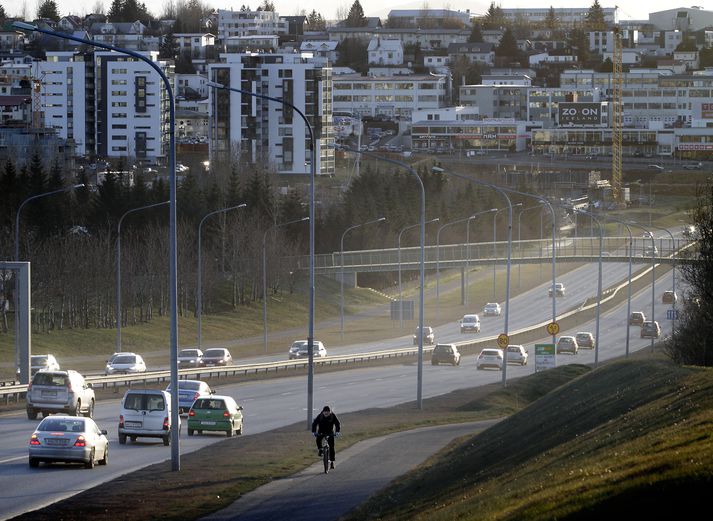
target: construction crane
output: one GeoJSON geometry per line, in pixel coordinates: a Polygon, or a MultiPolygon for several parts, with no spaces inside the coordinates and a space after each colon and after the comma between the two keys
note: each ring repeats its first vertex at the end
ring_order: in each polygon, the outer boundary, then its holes
{"type": "Polygon", "coordinates": [[[615,26],[613,30],[614,39],[613,66],[612,80],[611,113],[612,119],[611,123],[612,133],[612,176],[611,180],[612,194],[614,201],[619,204],[623,203],[621,190],[622,180],[622,130],[623,120],[622,116],[623,108],[623,99],[622,92],[623,88],[622,57],[622,40],[619,28],[615,26]]]}

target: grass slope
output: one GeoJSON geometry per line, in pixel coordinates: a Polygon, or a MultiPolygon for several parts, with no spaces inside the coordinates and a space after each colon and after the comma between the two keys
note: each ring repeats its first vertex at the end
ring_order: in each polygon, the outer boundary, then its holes
{"type": "MultiPolygon", "coordinates": [[[[713,481],[713,372],[709,369],[678,367],[661,359],[630,360],[610,364],[577,378],[550,393],[480,435],[461,442],[433,459],[424,467],[401,479],[348,517],[351,521],[369,519],[400,520],[424,519],[431,520],[475,519],[482,520],[592,519],[619,518],[635,506],[637,519],[675,519],[706,505],[713,481]]],[[[507,399],[501,391],[489,397],[489,401],[507,399]]],[[[464,408],[487,407],[485,403],[464,405],[464,408]]]]}

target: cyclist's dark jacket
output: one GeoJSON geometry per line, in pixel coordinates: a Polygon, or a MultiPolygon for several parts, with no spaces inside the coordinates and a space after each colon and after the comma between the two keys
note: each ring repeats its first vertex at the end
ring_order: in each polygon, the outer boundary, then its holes
{"type": "Polygon", "coordinates": [[[335,432],[340,432],[340,423],[333,411],[329,417],[324,416],[321,412],[314,420],[312,426],[312,432],[323,435],[327,434],[332,434],[335,432]]]}

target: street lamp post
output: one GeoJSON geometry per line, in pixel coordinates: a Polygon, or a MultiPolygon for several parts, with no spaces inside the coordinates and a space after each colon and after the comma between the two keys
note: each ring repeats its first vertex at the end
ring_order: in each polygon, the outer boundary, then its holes
{"type": "Polygon", "coordinates": [[[116,252],[116,313],[116,335],[115,346],[116,352],[122,352],[122,317],[121,264],[121,228],[123,220],[129,214],[143,210],[167,204],[169,204],[169,200],[164,202],[156,203],[128,210],[120,218],[117,227],[116,252]]]}
{"type": "Polygon", "coordinates": [[[344,240],[347,233],[352,230],[371,224],[382,222],[386,220],[385,216],[380,218],[368,221],[360,224],[354,225],[346,229],[343,233],[340,240],[340,259],[341,263],[340,278],[340,337],[343,341],[344,335],[344,240]]]}
{"type": "Polygon", "coordinates": [[[315,150],[315,138],[312,127],[303,111],[291,103],[283,99],[269,96],[233,87],[229,87],[219,83],[208,81],[206,85],[213,88],[231,91],[241,94],[246,94],[258,98],[279,103],[290,108],[296,112],[303,121],[309,133],[310,149],[310,180],[309,227],[309,312],[307,345],[308,343],[308,367],[307,428],[311,429],[313,417],[313,392],[314,370],[314,356],[313,352],[314,342],[315,286],[314,258],[315,254],[315,181],[316,173],[315,150]]]}
{"type": "Polygon", "coordinates": [[[671,320],[672,330],[672,344],[675,344],[675,331],[676,309],[676,298],[677,300],[676,291],[676,252],[675,239],[672,232],[667,228],[649,224],[649,227],[658,230],[663,231],[669,235],[671,239],[671,247],[672,251],[671,255],[672,259],[672,290],[674,294],[672,307],[673,313],[671,320]]]}
{"type": "Polygon", "coordinates": [[[196,298],[197,330],[197,345],[198,349],[202,349],[202,227],[205,221],[210,217],[217,214],[240,208],[246,207],[245,203],[229,207],[210,212],[203,217],[199,223],[198,232],[197,275],[196,298]]]}
{"type": "Polygon", "coordinates": [[[630,318],[631,314],[632,278],[632,268],[633,246],[633,237],[629,223],[607,215],[604,218],[611,221],[616,222],[625,226],[629,236],[629,243],[628,252],[629,256],[628,269],[627,300],[626,325],[627,323],[625,349],[625,355],[628,359],[629,354],[630,338],[630,318]]]}
{"type": "Polygon", "coordinates": [[[412,167],[405,163],[392,159],[378,156],[378,155],[341,146],[340,149],[374,158],[403,168],[417,180],[420,190],[420,269],[419,280],[420,280],[419,303],[418,348],[417,391],[417,408],[422,410],[423,366],[423,325],[424,305],[425,253],[425,216],[426,212],[425,197],[425,188],[420,176],[412,167]]]}
{"type": "Polygon", "coordinates": [[[596,221],[599,227],[599,247],[598,270],[597,304],[596,312],[595,341],[595,367],[598,366],[600,330],[600,311],[602,292],[602,260],[603,238],[604,229],[600,220],[591,213],[583,210],[575,210],[575,216],[579,213],[589,216],[594,221],[596,221]]]}
{"type": "MultiPolygon", "coordinates": [[[[651,256],[652,285],[651,300],[651,321],[655,321],[655,264],[656,252],[655,239],[652,233],[645,227],[638,223],[633,222],[629,222],[630,225],[638,228],[644,231],[646,235],[650,238],[652,243],[651,256]]],[[[652,336],[651,341],[651,350],[654,351],[654,339],[652,336]]]]}
{"type": "MultiPolygon", "coordinates": [[[[542,205],[533,206],[521,209],[518,213],[518,248],[520,252],[520,257],[521,261],[518,264],[518,288],[520,288],[521,282],[521,268],[523,256],[521,238],[521,217],[523,213],[529,210],[536,209],[542,209],[542,205]]],[[[542,233],[542,225],[541,227],[541,235],[542,233]]],[[[539,237],[542,239],[542,236],[539,237]]]]}
{"type": "MultiPolygon", "coordinates": [[[[177,264],[176,241],[176,182],[175,159],[175,108],[173,91],[170,81],[166,75],[156,63],[146,56],[134,51],[99,42],[78,37],[65,33],[61,33],[29,24],[25,22],[15,21],[11,26],[24,31],[32,31],[67,40],[124,54],[144,62],[158,73],[161,78],[166,89],[169,103],[169,155],[168,159],[170,195],[169,242],[169,286],[170,316],[170,354],[172,425],[179,426],[177,347],[178,343],[177,316],[177,264]]],[[[171,433],[171,449],[172,471],[180,471],[180,442],[178,428],[172,428],[171,433]]]]}
{"type": "MultiPolygon", "coordinates": [[[[398,280],[399,302],[399,319],[400,329],[403,329],[403,312],[402,289],[402,280],[401,257],[401,239],[402,235],[406,230],[420,226],[421,223],[415,223],[417,224],[410,225],[403,228],[398,235],[398,280]]],[[[423,223],[427,224],[439,221],[439,218],[435,218],[423,223]]]]}
{"type": "Polygon", "coordinates": [[[267,273],[266,250],[266,239],[269,232],[276,229],[276,228],[309,220],[309,216],[303,218],[294,220],[287,222],[275,224],[266,230],[263,235],[262,248],[263,294],[263,314],[264,336],[264,345],[265,353],[268,353],[268,334],[267,311],[267,273]]]}
{"type": "MultiPolygon", "coordinates": [[[[496,211],[493,216],[493,302],[497,301],[496,294],[496,264],[495,260],[497,256],[496,242],[497,238],[496,232],[496,228],[497,212],[505,210],[512,210],[508,207],[496,211]]],[[[522,206],[522,203],[517,203],[511,206],[514,207],[518,207],[522,206]]]]}
{"type": "Polygon", "coordinates": [[[469,229],[471,221],[483,214],[497,211],[497,209],[490,209],[485,211],[479,212],[468,217],[447,223],[438,228],[436,236],[436,287],[437,321],[440,317],[440,232],[447,227],[464,222],[467,222],[466,227],[466,280],[465,284],[466,290],[464,293],[464,304],[467,304],[467,292],[468,284],[467,279],[469,255],[469,229]]]}
{"type": "MultiPolygon", "coordinates": [[[[25,205],[37,199],[73,190],[79,188],[86,186],[82,183],[39,194],[29,197],[22,202],[18,208],[15,220],[15,251],[14,260],[18,263],[20,255],[20,220],[21,212],[25,205]]],[[[19,344],[19,323],[16,318],[14,322],[15,336],[16,370],[21,370],[19,360],[20,353],[19,344]]],[[[16,278],[14,296],[14,309],[17,310],[19,305],[19,286],[17,276],[16,278]]],[[[21,374],[21,377],[25,376],[21,374]]],[[[29,374],[28,379],[29,382],[29,374]]]]}

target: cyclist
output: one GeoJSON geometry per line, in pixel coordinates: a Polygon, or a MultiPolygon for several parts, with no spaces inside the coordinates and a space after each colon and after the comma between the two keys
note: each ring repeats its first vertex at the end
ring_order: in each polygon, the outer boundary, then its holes
{"type": "Polygon", "coordinates": [[[319,456],[323,456],[321,445],[323,438],[327,437],[329,448],[330,469],[334,469],[335,451],[334,437],[340,435],[340,423],[336,415],[331,411],[330,407],[325,405],[320,413],[314,420],[312,424],[312,432],[315,437],[319,456]]]}

